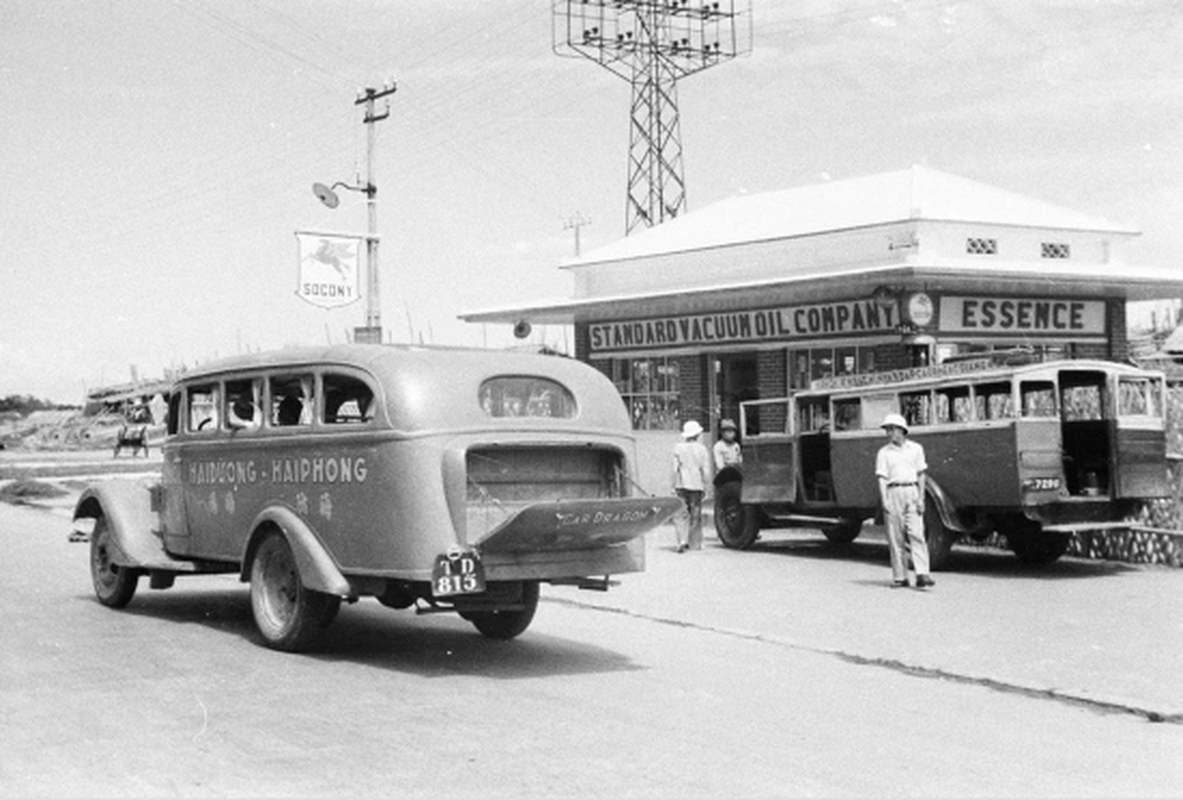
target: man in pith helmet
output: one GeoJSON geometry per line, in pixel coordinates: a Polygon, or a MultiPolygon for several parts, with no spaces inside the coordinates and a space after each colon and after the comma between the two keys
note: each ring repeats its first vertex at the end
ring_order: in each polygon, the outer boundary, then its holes
{"type": "Polygon", "coordinates": [[[887,414],[881,426],[886,431],[890,441],[878,451],[876,465],[880,496],[885,512],[894,588],[909,585],[908,554],[915,571],[915,586],[920,589],[936,585],[929,574],[929,557],[924,528],[925,486],[926,461],[923,446],[908,439],[908,424],[901,414],[887,414]]]}

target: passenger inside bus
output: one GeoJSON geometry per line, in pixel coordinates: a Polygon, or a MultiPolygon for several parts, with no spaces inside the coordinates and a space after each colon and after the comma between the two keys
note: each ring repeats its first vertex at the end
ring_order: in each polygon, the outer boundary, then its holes
{"type": "Polygon", "coordinates": [[[294,426],[299,424],[302,411],[302,402],[297,397],[289,395],[284,397],[280,402],[278,406],[277,417],[277,424],[280,426],[294,426]]]}

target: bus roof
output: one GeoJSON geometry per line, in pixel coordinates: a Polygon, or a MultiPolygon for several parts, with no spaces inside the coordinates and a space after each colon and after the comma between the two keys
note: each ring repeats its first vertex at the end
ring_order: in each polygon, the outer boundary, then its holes
{"type": "Polygon", "coordinates": [[[1117,362],[1095,359],[1067,359],[1016,364],[998,364],[987,357],[931,366],[813,380],[810,389],[797,392],[798,396],[807,395],[861,394],[870,389],[892,389],[918,387],[950,382],[975,382],[994,379],[1001,380],[1017,376],[1046,374],[1062,370],[1115,372],[1130,375],[1163,376],[1159,372],[1117,362]]]}
{"type": "Polygon", "coordinates": [[[273,374],[293,371],[332,368],[354,368],[369,374],[381,385],[392,415],[391,424],[400,429],[443,429],[493,422],[481,409],[479,402],[480,387],[487,379],[500,376],[546,377],[563,385],[574,395],[579,412],[572,420],[549,419],[556,423],[631,431],[628,414],[612,383],[597,369],[574,359],[553,355],[472,348],[403,345],[343,344],[316,347],[293,347],[226,358],[204,364],[177,378],[174,387],[264,370],[273,374]]]}

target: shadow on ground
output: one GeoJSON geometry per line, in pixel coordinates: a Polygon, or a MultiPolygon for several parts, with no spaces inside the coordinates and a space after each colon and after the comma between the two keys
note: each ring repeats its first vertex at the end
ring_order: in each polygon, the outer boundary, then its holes
{"type": "MultiPolygon", "coordinates": [[[[291,656],[330,662],[347,662],[429,677],[468,675],[507,680],[551,676],[626,671],[644,669],[616,651],[529,629],[514,641],[486,640],[474,627],[454,614],[417,615],[411,610],[388,609],[369,597],[351,605],[343,604],[337,617],[308,652],[291,656]]],[[[250,641],[253,645],[263,648],[252,621],[248,589],[235,587],[226,589],[194,589],[176,588],[161,592],[140,591],[126,608],[108,612],[184,625],[198,625],[250,641]]],[[[552,610],[545,602],[538,608],[535,626],[552,610]]],[[[79,595],[79,601],[98,603],[92,595],[79,595]]]]}

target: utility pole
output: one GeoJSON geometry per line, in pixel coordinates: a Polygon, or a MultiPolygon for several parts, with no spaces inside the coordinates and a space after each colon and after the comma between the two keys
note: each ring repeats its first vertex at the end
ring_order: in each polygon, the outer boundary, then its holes
{"type": "Polygon", "coordinates": [[[355,342],[381,343],[383,337],[380,306],[379,273],[376,196],[377,188],[374,182],[374,154],[376,137],[375,124],[390,116],[389,99],[385,104],[384,111],[375,113],[375,101],[395,94],[396,86],[392,80],[388,85],[384,84],[380,90],[370,87],[360,90],[354,105],[365,105],[364,123],[367,127],[366,177],[364,187],[367,198],[367,290],[366,325],[355,329],[354,338],[355,342]]]}
{"type": "Polygon", "coordinates": [[[591,223],[591,219],[585,216],[580,212],[576,211],[570,216],[564,219],[563,226],[564,230],[574,230],[574,254],[577,259],[581,256],[581,247],[580,228],[591,223]]]}

